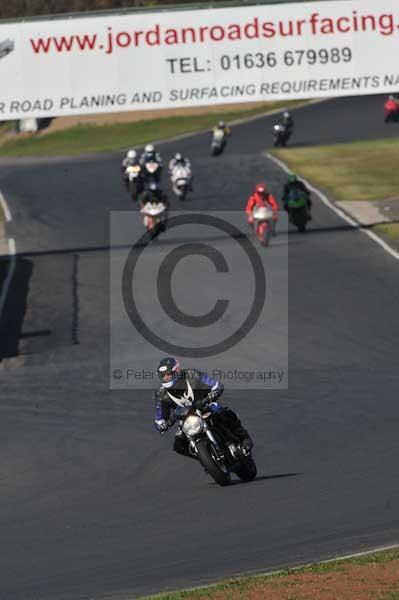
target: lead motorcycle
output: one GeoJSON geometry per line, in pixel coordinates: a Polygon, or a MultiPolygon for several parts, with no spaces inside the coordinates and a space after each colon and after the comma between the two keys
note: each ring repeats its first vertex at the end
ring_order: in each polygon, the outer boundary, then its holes
{"type": "Polygon", "coordinates": [[[250,481],[256,478],[257,468],[250,452],[244,450],[238,440],[214,417],[212,412],[206,409],[202,410],[194,407],[181,410],[176,417],[179,422],[182,433],[187,437],[190,453],[197,459],[208,474],[221,486],[229,485],[231,481],[231,474],[235,473],[242,481],[250,481]]]}

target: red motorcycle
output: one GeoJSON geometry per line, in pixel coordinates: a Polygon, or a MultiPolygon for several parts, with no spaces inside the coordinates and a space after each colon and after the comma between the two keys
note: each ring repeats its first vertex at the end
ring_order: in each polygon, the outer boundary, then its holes
{"type": "Polygon", "coordinates": [[[252,212],[254,230],[257,238],[260,242],[262,246],[268,246],[271,238],[275,233],[276,220],[272,208],[269,206],[255,206],[252,212]]]}
{"type": "Polygon", "coordinates": [[[385,123],[392,122],[398,122],[399,118],[399,102],[392,97],[390,97],[384,104],[384,119],[385,123]]]}

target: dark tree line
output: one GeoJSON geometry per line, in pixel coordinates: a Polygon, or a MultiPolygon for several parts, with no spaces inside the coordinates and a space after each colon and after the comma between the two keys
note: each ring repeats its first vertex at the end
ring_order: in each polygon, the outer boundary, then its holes
{"type": "MultiPolygon", "coordinates": [[[[83,11],[126,8],[132,7],[155,6],[162,6],[170,4],[185,4],[192,3],[193,0],[9,0],[0,0],[0,19],[13,18],[21,18],[39,15],[44,15],[83,11]]],[[[208,0],[194,0],[200,4],[208,0]]],[[[213,0],[214,3],[223,0],[213,0]]]]}

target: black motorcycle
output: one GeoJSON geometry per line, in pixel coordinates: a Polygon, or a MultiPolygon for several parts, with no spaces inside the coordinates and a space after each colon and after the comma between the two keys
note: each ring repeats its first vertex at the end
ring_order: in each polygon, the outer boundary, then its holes
{"type": "Polygon", "coordinates": [[[285,147],[290,139],[292,132],[292,130],[282,124],[277,124],[273,126],[274,147],[285,147]]]}
{"type": "Polygon", "coordinates": [[[159,184],[161,180],[162,170],[162,165],[155,160],[149,160],[143,165],[142,172],[143,178],[145,183],[145,187],[149,187],[151,183],[159,184]]]}
{"type": "Polygon", "coordinates": [[[229,485],[231,481],[231,473],[235,473],[242,481],[251,481],[257,476],[257,468],[250,452],[244,450],[237,438],[214,417],[214,413],[190,407],[185,414],[179,417],[181,429],[187,439],[190,453],[197,458],[207,473],[221,486],[229,485]]]}

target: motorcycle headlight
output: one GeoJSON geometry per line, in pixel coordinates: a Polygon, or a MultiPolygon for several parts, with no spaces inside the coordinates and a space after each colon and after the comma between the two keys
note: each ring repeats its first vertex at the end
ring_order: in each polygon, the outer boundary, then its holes
{"type": "Polygon", "coordinates": [[[202,418],[196,415],[190,415],[184,422],[182,429],[187,436],[192,437],[198,435],[201,431],[203,427],[203,422],[202,418]]]}

